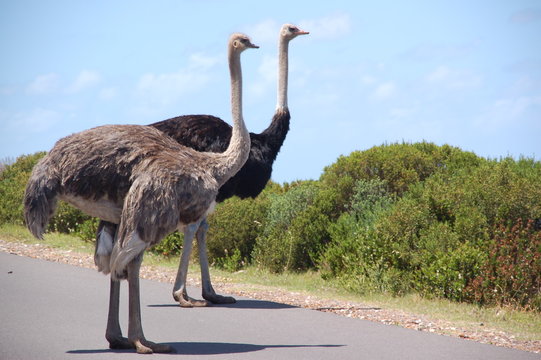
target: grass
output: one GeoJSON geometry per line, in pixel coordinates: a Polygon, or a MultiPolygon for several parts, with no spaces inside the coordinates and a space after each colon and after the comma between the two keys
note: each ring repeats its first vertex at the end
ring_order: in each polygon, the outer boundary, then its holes
{"type": "MultiPolygon", "coordinates": [[[[275,274],[252,267],[246,269],[233,273],[213,268],[211,273],[215,277],[225,278],[231,282],[237,284],[242,284],[248,288],[260,286],[279,288],[325,299],[334,299],[358,302],[384,308],[397,310],[426,316],[430,318],[448,321],[459,327],[475,330],[483,328],[488,328],[512,334],[518,339],[527,340],[541,340],[541,314],[537,312],[523,311],[501,307],[481,307],[469,304],[457,303],[442,299],[426,299],[414,294],[398,297],[393,297],[386,294],[353,294],[341,288],[335,282],[323,280],[317,272],[275,274]]],[[[93,254],[94,244],[74,236],[56,233],[46,234],[43,242],[32,237],[24,227],[4,224],[0,226],[0,239],[4,240],[29,244],[40,242],[55,248],[93,254]]],[[[144,263],[148,265],[161,266],[175,270],[178,266],[178,256],[165,257],[150,253],[145,258],[144,263]]],[[[193,264],[190,269],[190,274],[194,275],[199,274],[199,267],[193,264]]]]}
{"type": "Polygon", "coordinates": [[[25,227],[9,224],[4,224],[0,226],[0,239],[7,241],[16,242],[27,244],[34,244],[39,243],[50,246],[51,248],[76,251],[84,253],[94,253],[94,247],[93,243],[83,241],[83,240],[75,236],[58,233],[48,233],[44,235],[44,240],[41,241],[33,237],[25,227]]]}

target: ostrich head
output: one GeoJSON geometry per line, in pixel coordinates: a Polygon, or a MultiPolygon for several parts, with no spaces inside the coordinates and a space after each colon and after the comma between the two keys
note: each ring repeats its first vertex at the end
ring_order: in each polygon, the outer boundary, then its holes
{"type": "Polygon", "coordinates": [[[235,33],[231,35],[230,39],[230,43],[237,52],[241,52],[249,48],[259,48],[259,46],[253,44],[250,40],[248,36],[240,33],[235,33]]]}
{"type": "Polygon", "coordinates": [[[297,26],[290,24],[284,24],[281,29],[280,33],[282,37],[289,41],[295,38],[296,36],[309,34],[309,32],[301,30],[297,26]]]}

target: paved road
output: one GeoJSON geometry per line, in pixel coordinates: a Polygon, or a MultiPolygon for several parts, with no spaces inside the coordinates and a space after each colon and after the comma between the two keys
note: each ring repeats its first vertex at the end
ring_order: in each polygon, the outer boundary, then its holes
{"type": "MultiPolygon", "coordinates": [[[[176,349],[176,354],[155,356],[178,356],[183,359],[390,359],[451,359],[455,360],[470,359],[541,359],[538,354],[518,351],[366,321],[270,302],[240,298],[237,304],[206,308],[182,309],[171,302],[171,285],[141,280],[143,327],[148,338],[153,341],[169,343],[176,349]]],[[[104,336],[108,298],[108,278],[94,270],[0,253],[0,360],[29,359],[124,359],[144,356],[130,352],[109,350],[104,336]]],[[[127,297],[121,298],[122,327],[126,332],[127,316],[127,297]]],[[[124,295],[128,287],[124,283],[121,291],[124,295]]],[[[192,288],[190,293],[195,294],[197,290],[192,288]]]]}

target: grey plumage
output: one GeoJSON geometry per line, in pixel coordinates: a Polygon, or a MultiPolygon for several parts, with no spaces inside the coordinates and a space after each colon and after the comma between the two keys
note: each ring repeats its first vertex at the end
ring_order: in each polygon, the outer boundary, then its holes
{"type": "Polygon", "coordinates": [[[244,34],[235,34],[230,37],[228,52],[231,76],[231,102],[234,127],[231,142],[224,153],[202,153],[181,145],[160,131],[151,127],[132,125],[111,125],[101,126],[68,136],[58,141],[53,148],[34,168],[26,189],[24,204],[27,226],[34,235],[40,239],[53,212],[58,198],[77,207],[88,214],[119,225],[114,240],[114,246],[104,245],[95,251],[101,265],[100,271],[111,272],[111,297],[106,335],[111,347],[133,346],[141,353],[168,351],[169,347],[148,342],[143,335],[140,316],[138,274],[144,250],[158,242],[167,234],[181,227],[201,220],[213,206],[219,188],[242,167],[248,156],[250,145],[249,135],[242,117],[242,78],[240,66],[240,54],[245,49],[255,47],[244,34]],[[130,293],[130,310],[128,340],[123,338],[118,323],[118,307],[119,279],[128,278],[130,293]]]}

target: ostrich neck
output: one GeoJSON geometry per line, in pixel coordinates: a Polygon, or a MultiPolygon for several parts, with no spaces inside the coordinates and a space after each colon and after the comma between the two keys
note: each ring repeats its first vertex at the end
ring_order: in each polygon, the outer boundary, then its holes
{"type": "Polygon", "coordinates": [[[286,110],[288,106],[287,101],[288,77],[288,46],[289,42],[284,38],[280,36],[279,47],[279,66],[278,83],[277,106],[277,110],[286,110]]]}
{"type": "Polygon", "coordinates": [[[280,36],[280,39],[278,48],[279,52],[278,77],[277,107],[271,123],[268,128],[261,133],[266,136],[274,154],[276,155],[284,141],[288,131],[289,131],[289,122],[290,118],[287,100],[288,76],[288,49],[289,41],[280,36]]]}
{"type": "Polygon", "coordinates": [[[242,76],[240,58],[240,53],[231,49],[229,51],[229,62],[231,82],[231,104],[233,124],[232,135],[228,148],[220,156],[221,160],[216,168],[215,177],[219,185],[223,185],[226,181],[237,173],[247,160],[249,154],[250,144],[250,139],[249,134],[244,122],[242,112],[242,76]]]}

